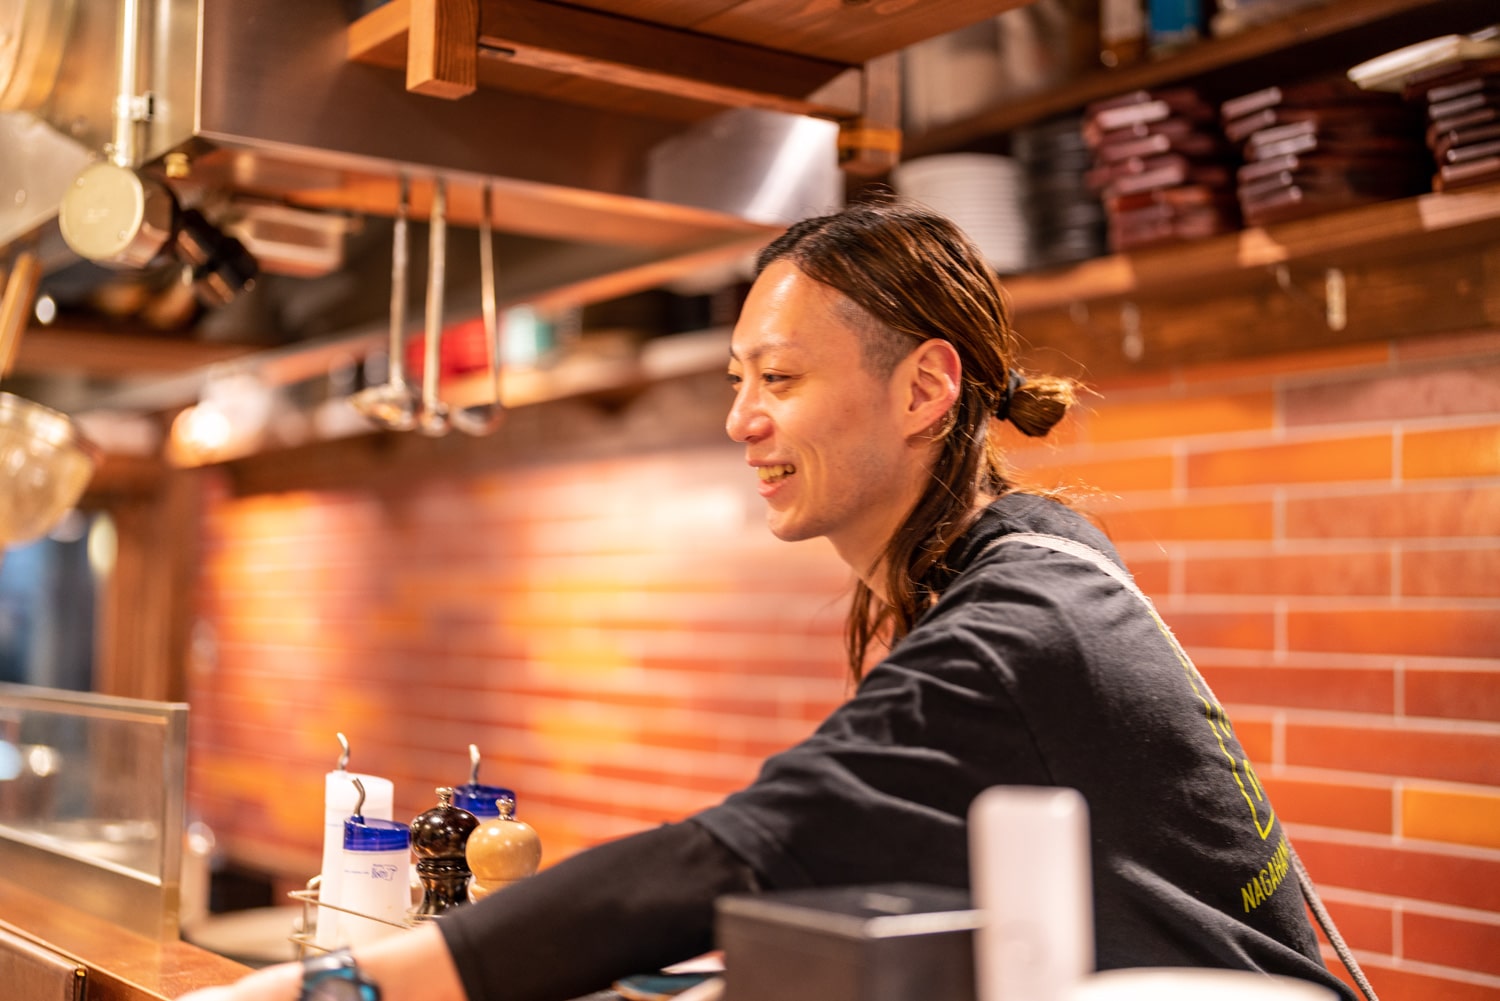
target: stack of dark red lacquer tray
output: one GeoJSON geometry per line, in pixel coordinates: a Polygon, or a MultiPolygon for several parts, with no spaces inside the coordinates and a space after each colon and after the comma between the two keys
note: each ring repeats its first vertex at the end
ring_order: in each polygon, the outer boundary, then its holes
{"type": "Polygon", "coordinates": [[[1236,194],[1246,223],[1253,225],[1277,222],[1370,202],[1408,196],[1426,189],[1427,157],[1422,143],[1420,122],[1398,95],[1363,91],[1339,76],[1266,88],[1225,102],[1221,107],[1225,138],[1241,147],[1245,161],[1236,171],[1236,194]]]}
{"type": "Polygon", "coordinates": [[[1456,63],[1411,75],[1405,81],[1404,94],[1407,99],[1425,106],[1427,120],[1426,141],[1436,161],[1436,172],[1432,179],[1433,187],[1439,191],[1500,180],[1500,57],[1456,63]]]}
{"type": "Polygon", "coordinates": [[[1082,130],[1095,164],[1086,177],[1090,188],[1100,195],[1107,213],[1110,248],[1116,251],[1209,236],[1238,228],[1239,218],[1233,195],[1232,151],[1220,131],[1215,107],[1190,87],[1136,92],[1089,105],[1082,130]]]}

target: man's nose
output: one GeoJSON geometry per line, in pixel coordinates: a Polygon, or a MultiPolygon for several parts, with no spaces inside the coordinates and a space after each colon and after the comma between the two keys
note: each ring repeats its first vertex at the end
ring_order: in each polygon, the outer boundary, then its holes
{"type": "Polygon", "coordinates": [[[745,443],[762,438],[769,429],[769,420],[757,405],[752,393],[742,392],[737,394],[728,414],[725,425],[728,436],[736,442],[745,443]]]}

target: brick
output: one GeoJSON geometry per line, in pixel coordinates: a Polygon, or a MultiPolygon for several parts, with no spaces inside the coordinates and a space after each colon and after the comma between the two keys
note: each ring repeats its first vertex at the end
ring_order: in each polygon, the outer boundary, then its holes
{"type": "Polygon", "coordinates": [[[1241,557],[1202,557],[1191,554],[1184,562],[1184,591],[1189,594],[1330,595],[1390,595],[1392,579],[1392,561],[1389,552],[1320,552],[1301,554],[1265,554],[1241,557]]]}
{"type": "Polygon", "coordinates": [[[1356,496],[1303,498],[1288,498],[1285,507],[1285,530],[1288,538],[1463,538],[1500,535],[1500,488],[1476,486],[1457,489],[1416,487],[1356,496]]]}
{"type": "Polygon", "coordinates": [[[1401,555],[1401,577],[1400,594],[1427,597],[1500,597],[1500,548],[1477,547],[1460,550],[1405,550],[1401,555]]]}
{"type": "Polygon", "coordinates": [[[1106,402],[1097,406],[1090,436],[1095,442],[1115,442],[1150,439],[1180,439],[1184,436],[1271,429],[1274,425],[1275,399],[1269,390],[1250,393],[1177,397],[1111,405],[1106,402]]]}
{"type": "Polygon", "coordinates": [[[1098,513],[1096,518],[1113,540],[1120,542],[1212,541],[1217,540],[1270,540],[1274,529],[1273,509],[1269,501],[1214,504],[1188,504],[1151,508],[1130,508],[1114,507],[1098,513]]]}
{"type": "MultiPolygon", "coordinates": [[[[1401,793],[1402,832],[1405,837],[1454,843],[1500,850],[1500,791],[1482,792],[1467,792],[1408,785],[1401,793]]],[[[1500,754],[1491,757],[1489,784],[1500,785],[1500,754]]]]}
{"type": "Polygon", "coordinates": [[[1402,946],[1403,958],[1436,965],[1500,976],[1500,919],[1490,922],[1452,918],[1408,911],[1402,915],[1402,946]]]}
{"type": "Polygon", "coordinates": [[[1271,612],[1206,612],[1175,610],[1163,615],[1183,647],[1190,651],[1199,648],[1270,650],[1275,642],[1274,621],[1271,612]]]}
{"type": "Polygon", "coordinates": [[[1432,371],[1392,373],[1362,379],[1287,388],[1283,394],[1283,422],[1290,427],[1351,422],[1387,422],[1405,419],[1500,412],[1500,363],[1432,371]]]}
{"type": "Polygon", "coordinates": [[[1378,774],[1495,785],[1500,778],[1496,765],[1500,762],[1500,734],[1467,733],[1402,726],[1312,724],[1291,720],[1286,724],[1284,738],[1286,764],[1378,774]]]}
{"type": "Polygon", "coordinates": [[[1287,645],[1291,651],[1486,658],[1500,656],[1500,611],[1480,609],[1423,609],[1376,607],[1360,610],[1290,610],[1287,616],[1287,645]]]}
{"type": "Polygon", "coordinates": [[[1355,481],[1388,479],[1392,472],[1392,439],[1384,434],[1349,438],[1336,438],[1244,448],[1222,449],[1198,452],[1188,456],[1187,479],[1189,488],[1355,481]]]}
{"type": "MultiPolygon", "coordinates": [[[[1393,967],[1377,960],[1362,960],[1361,965],[1381,1001],[1500,1001],[1500,987],[1444,977],[1436,973],[1393,967]]],[[[1337,960],[1327,960],[1327,966],[1350,983],[1337,960]]]]}
{"type": "Polygon", "coordinates": [[[1500,859],[1429,851],[1406,846],[1356,844],[1320,837],[1316,832],[1302,831],[1295,838],[1296,846],[1316,884],[1489,911],[1500,911],[1500,859]]]}
{"type": "Polygon", "coordinates": [[[1113,492],[1153,490],[1167,490],[1173,487],[1175,461],[1169,454],[1121,460],[1099,461],[1079,461],[1054,464],[1048,463],[1027,466],[1017,463],[1021,471],[1017,479],[1031,486],[1049,489],[1061,487],[1080,486],[1113,492]]]}
{"type": "Polygon", "coordinates": [[[1393,834],[1393,794],[1391,784],[1356,784],[1293,778],[1285,776],[1272,777],[1262,774],[1260,778],[1268,790],[1278,815],[1285,821],[1379,834],[1393,834]]]}
{"type": "Polygon", "coordinates": [[[1408,479],[1500,476],[1500,424],[1490,426],[1406,432],[1402,445],[1402,476],[1408,479]]]}
{"type": "MultiPolygon", "coordinates": [[[[1340,933],[1354,950],[1390,955],[1394,953],[1394,917],[1391,907],[1324,899],[1324,903],[1340,933]]],[[[1320,927],[1313,921],[1314,930],[1322,943],[1327,941],[1320,927]]]]}
{"type": "Polygon", "coordinates": [[[1411,716],[1500,721],[1500,667],[1488,670],[1460,671],[1456,670],[1408,669],[1404,679],[1405,712],[1411,716]]]}
{"type": "Polygon", "coordinates": [[[1389,714],[1395,710],[1395,675],[1392,669],[1362,669],[1232,665],[1201,661],[1197,664],[1223,703],[1389,714]]]}

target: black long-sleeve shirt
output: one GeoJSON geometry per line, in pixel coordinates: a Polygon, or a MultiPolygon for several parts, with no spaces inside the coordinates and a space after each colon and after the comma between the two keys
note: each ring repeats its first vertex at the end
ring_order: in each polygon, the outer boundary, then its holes
{"type": "Polygon", "coordinates": [[[1312,980],[1352,996],[1322,965],[1276,816],[1213,693],[1138,597],[1079,557],[1020,543],[990,545],[1007,533],[1045,533],[1073,539],[1119,560],[1105,538],[1075,513],[1047,499],[1011,494],[992,505],[951,553],[935,588],[938,602],[808,740],[768,760],[755,783],[689,820],[594,849],[440,922],[472,1001],[561,1001],[711,948],[713,898],[747,889],[900,882],[969,887],[966,810],[981,790],[999,784],[1068,786],[1082,791],[1090,811],[1097,965],[1102,969],[1142,966],[1199,966],[1262,971],[1312,980]]]}

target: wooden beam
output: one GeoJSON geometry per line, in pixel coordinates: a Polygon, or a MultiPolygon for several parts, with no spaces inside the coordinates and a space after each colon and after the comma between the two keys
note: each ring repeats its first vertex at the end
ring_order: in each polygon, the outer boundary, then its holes
{"type": "Polygon", "coordinates": [[[901,120],[901,71],[899,53],[877,57],[865,65],[861,82],[861,113],[857,119],[842,123],[838,140],[839,164],[848,176],[863,178],[876,178],[885,175],[899,162],[902,143],[901,120]]]}
{"type": "Polygon", "coordinates": [[[240,357],[257,349],[253,346],[207,343],[185,338],[131,331],[117,331],[65,325],[43,326],[33,324],[21,338],[15,368],[20,373],[67,372],[112,377],[183,372],[240,357]]]}
{"type": "Polygon", "coordinates": [[[1240,273],[1298,261],[1347,261],[1388,255],[1394,246],[1406,255],[1492,241],[1500,230],[1500,185],[1490,185],[1376,204],[1180,244],[1094,259],[1069,267],[1004,280],[1017,314],[1115,296],[1148,295],[1221,283],[1240,273]]]}
{"type": "Polygon", "coordinates": [[[477,86],[478,0],[410,0],[410,13],[406,68],[406,87],[411,92],[448,99],[456,99],[473,93],[477,86]]]}
{"type": "Polygon", "coordinates": [[[1491,328],[1500,322],[1500,244],[1483,249],[1461,248],[1439,253],[1354,263],[1338,268],[1345,288],[1346,321],[1341,328],[1330,325],[1326,304],[1328,271],[1322,267],[1288,264],[1283,287],[1270,269],[1238,273],[1234,285],[1213,285],[1090,302],[1085,308],[1053,307],[1023,316],[1017,324],[1029,365],[1038,371],[1094,378],[1126,372],[1157,371],[1175,366],[1251,358],[1358,343],[1491,328]]]}

